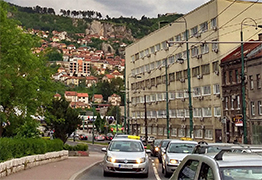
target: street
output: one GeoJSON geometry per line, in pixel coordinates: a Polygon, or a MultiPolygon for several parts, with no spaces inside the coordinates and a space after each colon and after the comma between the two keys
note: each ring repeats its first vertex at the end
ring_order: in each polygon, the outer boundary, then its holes
{"type": "MultiPolygon", "coordinates": [[[[77,179],[75,180],[88,180],[86,179],[94,180],[108,179],[107,180],[113,179],[119,179],[130,180],[139,179],[158,180],[166,180],[170,178],[165,178],[161,171],[162,171],[161,166],[161,165],[159,162],[157,157],[151,157],[149,154],[150,163],[149,170],[149,174],[148,178],[142,178],[138,175],[128,174],[118,174],[107,177],[104,177],[103,174],[103,163],[100,163],[95,166],[94,166],[91,168],[80,177],[77,179]]],[[[89,145],[89,150],[92,151],[91,149],[94,149],[96,152],[99,147],[96,146],[98,145],[89,145]]]]}

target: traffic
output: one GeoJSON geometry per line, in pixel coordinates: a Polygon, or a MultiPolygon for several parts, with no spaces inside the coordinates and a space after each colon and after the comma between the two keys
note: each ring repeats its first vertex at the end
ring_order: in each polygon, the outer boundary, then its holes
{"type": "Polygon", "coordinates": [[[188,139],[154,139],[152,143],[145,143],[140,136],[121,134],[119,135],[115,135],[108,145],[101,148],[101,153],[104,153],[104,157],[101,163],[94,166],[81,177],[78,180],[86,179],[92,177],[92,179],[118,179],[122,178],[127,180],[145,178],[149,179],[166,180],[189,179],[200,180],[261,180],[262,176],[262,146],[250,146],[238,144],[222,143],[213,143],[209,144],[202,141],[199,142],[188,139]]]}

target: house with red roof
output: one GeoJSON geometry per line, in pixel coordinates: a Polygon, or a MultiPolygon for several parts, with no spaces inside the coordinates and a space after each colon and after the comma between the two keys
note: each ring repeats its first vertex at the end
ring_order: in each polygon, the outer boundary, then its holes
{"type": "Polygon", "coordinates": [[[73,102],[77,102],[78,98],[77,93],[76,91],[65,91],[64,96],[67,101],[73,102]]]}
{"type": "Polygon", "coordinates": [[[89,103],[88,98],[88,94],[86,93],[77,93],[78,101],[79,102],[83,102],[84,104],[88,104],[89,103]]]}
{"type": "Polygon", "coordinates": [[[121,102],[121,96],[117,95],[118,94],[114,94],[108,97],[108,101],[111,105],[116,106],[120,106],[121,102]]]}
{"type": "Polygon", "coordinates": [[[93,102],[98,103],[102,103],[103,102],[103,98],[102,94],[94,94],[93,98],[92,99],[93,102]]]}

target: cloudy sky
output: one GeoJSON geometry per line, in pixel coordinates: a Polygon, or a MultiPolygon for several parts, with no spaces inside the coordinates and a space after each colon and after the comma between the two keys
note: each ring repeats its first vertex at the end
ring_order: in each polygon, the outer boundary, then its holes
{"type": "Polygon", "coordinates": [[[27,7],[34,7],[38,5],[44,7],[52,8],[55,10],[56,14],[60,14],[60,9],[71,10],[69,11],[76,10],[92,10],[100,12],[104,19],[107,14],[111,17],[116,17],[116,18],[121,16],[126,17],[134,17],[140,19],[144,15],[147,17],[157,17],[158,14],[173,13],[181,13],[185,14],[200,6],[209,1],[210,0],[4,0],[6,1],[20,6],[27,7]]]}

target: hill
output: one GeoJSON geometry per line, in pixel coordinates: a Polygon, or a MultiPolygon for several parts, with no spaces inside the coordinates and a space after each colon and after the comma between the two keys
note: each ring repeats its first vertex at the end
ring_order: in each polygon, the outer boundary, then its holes
{"type": "MultiPolygon", "coordinates": [[[[139,20],[131,17],[131,18],[126,17],[112,18],[106,15],[106,18],[102,19],[101,13],[92,11],[79,11],[61,10],[60,15],[56,15],[52,8],[42,7],[37,6],[35,7],[23,7],[12,4],[10,6],[14,7],[18,10],[13,10],[11,14],[12,17],[20,21],[24,27],[38,30],[42,30],[51,32],[54,30],[61,32],[61,31],[65,31],[69,34],[82,33],[90,32],[90,28],[93,21],[98,21],[102,24],[111,24],[113,32],[117,34],[117,30],[121,27],[127,30],[125,32],[131,32],[134,39],[139,39],[145,36],[158,29],[160,25],[165,24],[161,22],[169,23],[172,22],[181,16],[183,14],[160,15],[159,13],[158,18],[149,18],[144,16],[139,20]]],[[[132,38],[127,40],[132,42],[134,40],[132,38]]]]}

